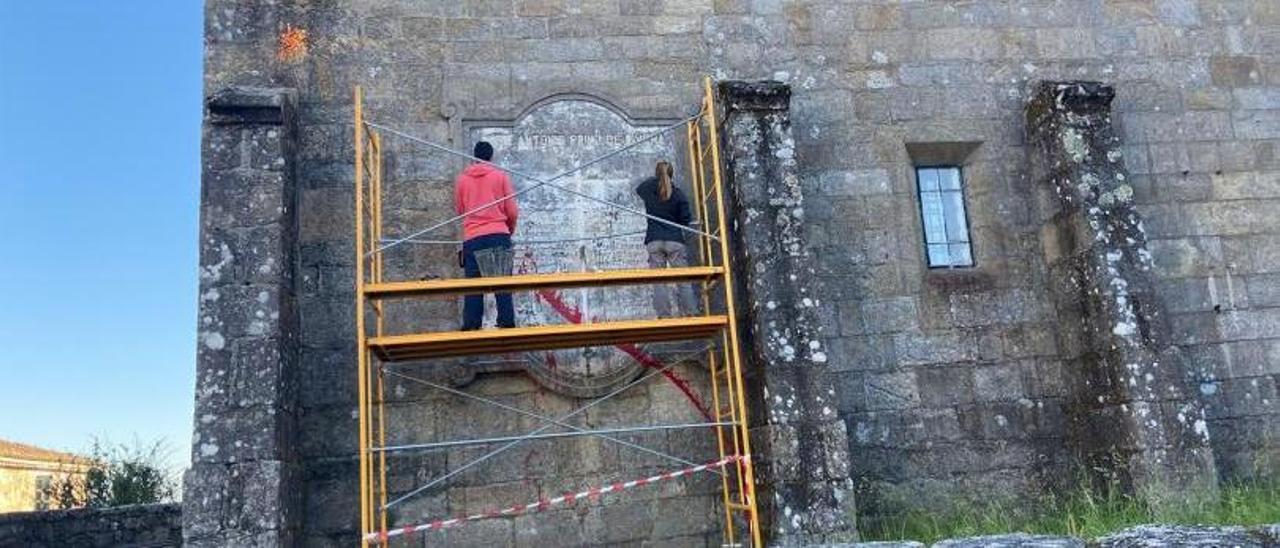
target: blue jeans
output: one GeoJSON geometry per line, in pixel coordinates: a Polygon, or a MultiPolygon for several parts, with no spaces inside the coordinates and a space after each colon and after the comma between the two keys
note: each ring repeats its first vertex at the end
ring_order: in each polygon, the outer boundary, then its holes
{"type": "MultiPolygon", "coordinates": [[[[486,276],[508,276],[512,274],[510,256],[512,245],[510,236],[505,234],[483,235],[463,242],[463,264],[466,277],[471,278],[486,276]],[[482,271],[482,263],[489,270],[495,269],[492,255],[499,255],[496,271],[482,271]],[[484,260],[478,262],[476,253],[491,250],[488,254],[482,253],[484,260]],[[506,251],[506,262],[501,260],[501,251],[506,251]]],[[[478,330],[483,324],[484,306],[483,294],[472,294],[464,296],[463,330],[478,330]]],[[[497,308],[497,327],[515,327],[513,299],[510,293],[497,293],[495,297],[497,308]]]]}

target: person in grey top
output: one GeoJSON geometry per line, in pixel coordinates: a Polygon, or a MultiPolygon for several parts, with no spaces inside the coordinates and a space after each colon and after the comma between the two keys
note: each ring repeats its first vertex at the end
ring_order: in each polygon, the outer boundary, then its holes
{"type": "MultiPolygon", "coordinates": [[[[637,186],[636,192],[644,202],[646,214],[684,226],[690,226],[692,219],[689,203],[683,192],[673,184],[673,169],[671,163],[660,161],[656,164],[654,177],[646,179],[637,186]]],[[[650,268],[684,267],[688,265],[688,259],[685,230],[648,218],[645,240],[650,268]]],[[[654,292],[654,307],[659,317],[673,317],[670,288],[666,285],[657,285],[654,292]]],[[[690,315],[697,313],[697,309],[692,288],[689,284],[679,284],[677,288],[678,307],[677,314],[690,315]]]]}

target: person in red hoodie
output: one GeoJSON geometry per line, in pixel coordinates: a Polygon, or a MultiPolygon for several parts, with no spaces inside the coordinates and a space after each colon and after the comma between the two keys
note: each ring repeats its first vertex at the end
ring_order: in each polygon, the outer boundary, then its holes
{"type": "MultiPolygon", "coordinates": [[[[490,143],[480,140],[474,147],[473,156],[481,160],[473,163],[463,170],[456,179],[454,196],[457,215],[466,214],[463,220],[464,238],[462,252],[463,266],[467,278],[512,275],[513,262],[512,235],[515,231],[518,215],[518,207],[514,198],[502,199],[514,195],[512,183],[502,170],[491,163],[495,151],[490,143]]],[[[481,328],[483,321],[483,295],[475,294],[464,297],[463,330],[475,330],[481,328]]],[[[497,325],[501,328],[515,327],[513,300],[509,293],[497,293],[495,297],[497,308],[497,325]]]]}

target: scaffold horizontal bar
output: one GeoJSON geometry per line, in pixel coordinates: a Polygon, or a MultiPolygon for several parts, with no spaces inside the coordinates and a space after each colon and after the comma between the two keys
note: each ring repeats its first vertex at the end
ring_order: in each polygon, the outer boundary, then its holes
{"type": "Polygon", "coordinates": [[[381,360],[389,362],[489,354],[496,354],[623,344],[703,339],[712,336],[728,325],[728,317],[723,315],[539,326],[470,331],[441,332],[373,337],[366,344],[381,360]]]}
{"type": "Polygon", "coordinates": [[[365,296],[372,299],[464,294],[478,292],[509,292],[582,287],[659,284],[700,281],[722,275],[723,267],[681,267],[677,268],[613,270],[595,272],[571,272],[490,277],[375,283],[364,286],[365,296]]]}
{"type": "Polygon", "coordinates": [[[428,443],[392,446],[370,449],[375,452],[386,452],[431,449],[499,443],[521,439],[531,440],[634,433],[686,429],[705,428],[723,426],[733,426],[734,422],[706,422],[704,423],[695,423],[600,429],[553,433],[528,436],[509,436],[428,443]]]}

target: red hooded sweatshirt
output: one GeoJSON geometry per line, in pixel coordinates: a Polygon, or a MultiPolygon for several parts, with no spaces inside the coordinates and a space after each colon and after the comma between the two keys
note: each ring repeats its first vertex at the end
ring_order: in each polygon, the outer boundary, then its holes
{"type": "MultiPolygon", "coordinates": [[[[474,163],[460,173],[455,184],[455,209],[457,214],[461,214],[514,193],[512,185],[507,175],[502,171],[489,164],[474,163]]],[[[518,208],[515,199],[510,199],[467,215],[464,219],[464,239],[468,240],[481,236],[495,234],[514,234],[518,215],[518,208]]]]}

